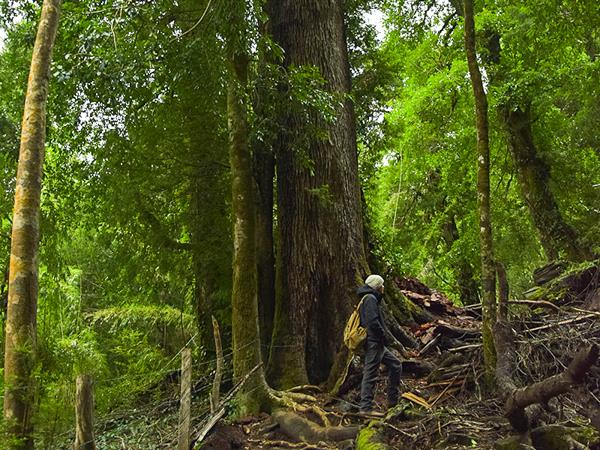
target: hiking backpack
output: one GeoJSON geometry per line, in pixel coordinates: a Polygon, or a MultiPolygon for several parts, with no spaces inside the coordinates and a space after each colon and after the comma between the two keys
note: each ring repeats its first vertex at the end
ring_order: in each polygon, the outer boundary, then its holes
{"type": "Polygon", "coordinates": [[[361,300],[350,316],[346,324],[344,331],[344,343],[350,351],[355,351],[365,339],[368,331],[360,325],[360,308],[367,295],[365,295],[361,300]]]}

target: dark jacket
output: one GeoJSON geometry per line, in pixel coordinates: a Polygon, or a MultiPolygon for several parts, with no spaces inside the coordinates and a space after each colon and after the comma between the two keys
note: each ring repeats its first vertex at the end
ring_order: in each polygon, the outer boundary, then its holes
{"type": "Polygon", "coordinates": [[[385,326],[380,307],[380,303],[383,297],[380,293],[375,290],[368,285],[364,285],[357,290],[357,294],[361,300],[366,294],[366,298],[362,302],[359,312],[361,326],[367,329],[367,341],[377,342],[386,345],[387,341],[385,334],[385,326]]]}

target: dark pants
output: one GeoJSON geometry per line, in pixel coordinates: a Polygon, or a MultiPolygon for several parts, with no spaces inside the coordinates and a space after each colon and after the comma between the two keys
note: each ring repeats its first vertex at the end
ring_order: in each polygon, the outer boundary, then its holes
{"type": "Polygon", "coordinates": [[[382,363],[388,368],[389,374],[388,390],[387,394],[388,400],[388,407],[396,406],[398,399],[399,382],[401,377],[402,367],[400,360],[389,351],[383,344],[367,340],[365,347],[363,379],[362,378],[360,410],[371,410],[374,394],[374,390],[376,383],[380,364],[382,363]]]}

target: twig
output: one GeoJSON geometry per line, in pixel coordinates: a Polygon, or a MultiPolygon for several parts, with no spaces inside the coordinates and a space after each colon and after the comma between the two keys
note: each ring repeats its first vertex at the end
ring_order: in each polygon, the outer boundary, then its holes
{"type": "Polygon", "coordinates": [[[409,437],[414,440],[417,436],[404,431],[401,429],[387,422],[383,421],[382,424],[396,431],[397,432],[409,437]]]}
{"type": "Polygon", "coordinates": [[[465,370],[463,369],[460,373],[456,375],[452,381],[435,399],[431,404],[432,409],[438,401],[454,384],[454,383],[458,378],[465,370]]]}
{"type": "Polygon", "coordinates": [[[546,307],[560,312],[561,308],[554,304],[548,301],[542,300],[535,301],[533,300],[510,300],[509,299],[508,304],[519,304],[546,307]]]}
{"type": "Polygon", "coordinates": [[[214,413],[216,405],[219,403],[220,391],[220,386],[222,378],[222,372],[224,363],[223,359],[223,355],[219,325],[217,321],[213,315],[212,320],[214,335],[215,347],[217,359],[216,360],[216,364],[215,375],[211,394],[210,399],[211,413],[214,413]]]}
{"type": "Polygon", "coordinates": [[[477,343],[475,344],[470,344],[458,347],[456,347],[448,349],[449,352],[456,352],[467,349],[482,347],[482,343],[477,343]]]}
{"type": "Polygon", "coordinates": [[[202,441],[206,435],[225,413],[224,405],[234,396],[255,372],[262,366],[262,362],[258,364],[239,381],[230,391],[225,398],[223,398],[215,408],[216,414],[212,415],[201,429],[193,435],[192,440],[196,445],[202,441]]]}
{"type": "Polygon", "coordinates": [[[436,343],[439,339],[441,335],[442,334],[438,334],[429,342],[418,352],[417,357],[419,357],[423,354],[436,343]]]}
{"type": "Polygon", "coordinates": [[[600,314],[600,313],[591,313],[585,315],[570,319],[561,321],[538,327],[526,330],[524,331],[531,332],[538,331],[572,323],[574,323],[594,317],[600,314]]]}

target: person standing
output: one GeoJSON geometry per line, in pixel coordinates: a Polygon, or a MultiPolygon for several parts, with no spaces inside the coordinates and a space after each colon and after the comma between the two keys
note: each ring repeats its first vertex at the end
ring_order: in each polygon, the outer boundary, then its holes
{"type": "Polygon", "coordinates": [[[357,290],[357,294],[362,300],[359,310],[361,326],[367,330],[367,336],[365,344],[364,367],[361,389],[360,412],[366,414],[372,414],[374,393],[380,364],[383,363],[388,368],[389,378],[387,396],[388,408],[395,406],[398,401],[399,382],[401,377],[402,367],[400,360],[386,347],[388,343],[385,334],[386,329],[381,311],[380,304],[384,294],[384,281],[381,276],[373,274],[367,277],[364,285],[357,290]]]}

